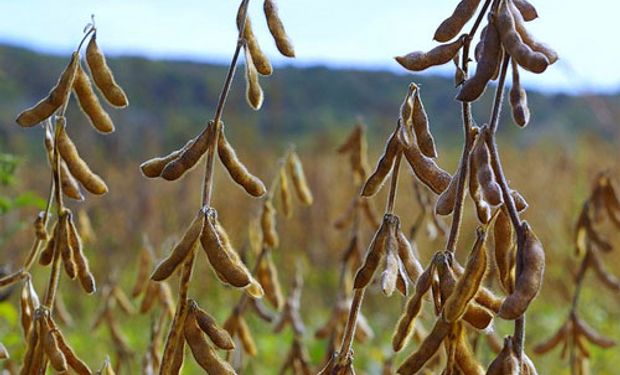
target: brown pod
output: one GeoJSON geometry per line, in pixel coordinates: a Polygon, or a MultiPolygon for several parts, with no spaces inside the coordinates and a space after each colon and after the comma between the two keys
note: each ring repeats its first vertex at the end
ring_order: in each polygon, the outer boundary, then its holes
{"type": "Polygon", "coordinates": [[[195,247],[202,230],[204,218],[203,214],[198,214],[194,219],[186,231],[181,239],[166,258],[159,263],[151,275],[151,279],[155,281],[162,281],[170,277],[175,271],[193,251],[195,247]]]}
{"type": "Polygon", "coordinates": [[[496,358],[492,362],[489,367],[486,373],[488,375],[521,375],[519,360],[516,356],[514,352],[512,339],[509,335],[508,337],[504,338],[504,345],[502,349],[496,358]]]}
{"type": "Polygon", "coordinates": [[[70,246],[69,236],[68,219],[71,213],[67,211],[64,211],[59,219],[59,228],[57,240],[57,251],[59,251],[62,259],[63,265],[67,275],[71,279],[75,279],[77,274],[76,269],[76,264],[71,247],[70,246]]]}
{"type": "Polygon", "coordinates": [[[528,106],[526,93],[520,83],[518,68],[517,64],[512,60],[512,86],[509,95],[510,103],[512,110],[512,116],[515,123],[521,127],[527,126],[530,118],[530,111],[528,106]]]}
{"type": "Polygon", "coordinates": [[[446,42],[456,37],[465,24],[473,17],[480,2],[480,0],[461,0],[455,9],[452,15],[443,21],[437,29],[433,38],[439,42],[446,42]]]}
{"type": "MultiPolygon", "coordinates": [[[[249,15],[246,15],[246,20],[243,33],[243,37],[246,43],[245,46],[249,51],[255,64],[258,73],[264,76],[272,75],[273,69],[267,57],[261,49],[252,29],[252,24],[249,15]]],[[[238,11],[237,18],[237,27],[240,31],[242,19],[241,19],[242,13],[238,11]]]]}
{"type": "Polygon", "coordinates": [[[429,120],[420,97],[420,88],[416,89],[413,99],[413,106],[412,121],[418,147],[424,156],[431,158],[437,157],[437,153],[434,140],[429,128],[429,120]]]}
{"type": "Polygon", "coordinates": [[[81,66],[81,64],[78,64],[76,76],[73,86],[73,90],[78,100],[80,107],[87,117],[94,128],[103,133],[110,133],[114,131],[114,125],[110,117],[101,105],[92,87],[90,80],[88,76],[81,66]]]}
{"type": "Polygon", "coordinates": [[[117,84],[111,71],[107,64],[104,54],[98,46],[96,40],[96,33],[94,33],[88,44],[86,54],[86,59],[93,79],[96,85],[103,95],[111,105],[121,108],[128,106],[128,100],[122,88],[117,84]]]}
{"type": "Polygon", "coordinates": [[[214,345],[221,349],[228,350],[233,350],[235,347],[234,343],[229,333],[225,330],[219,327],[212,316],[198,306],[194,300],[190,300],[190,309],[192,312],[188,317],[188,319],[194,319],[203,332],[208,336],[214,345]]]}
{"type": "Polygon", "coordinates": [[[406,271],[402,262],[399,258],[398,261],[398,270],[396,282],[396,288],[403,296],[407,296],[408,295],[409,285],[408,277],[407,276],[406,271]]]}
{"type": "Polygon", "coordinates": [[[46,241],[49,237],[46,230],[46,216],[45,212],[41,211],[42,212],[39,212],[33,224],[35,231],[35,235],[38,239],[42,241],[46,241]]]}
{"type": "Polygon", "coordinates": [[[207,341],[202,331],[198,325],[195,319],[191,319],[189,315],[183,326],[183,334],[188,344],[197,363],[210,375],[236,375],[236,373],[230,364],[220,358],[212,347],[207,341]]]}
{"type": "Polygon", "coordinates": [[[247,354],[251,357],[255,357],[257,354],[257,350],[256,345],[252,336],[249,328],[244,318],[240,316],[238,322],[237,333],[242,345],[245,352],[247,354]]]}
{"type": "Polygon", "coordinates": [[[85,200],[77,180],[72,176],[65,161],[61,159],[60,162],[60,173],[61,187],[64,195],[70,198],[79,201],[85,200]]]}
{"type": "Polygon", "coordinates": [[[192,143],[183,147],[181,155],[166,164],[161,173],[161,177],[167,180],[172,181],[178,179],[187,171],[194,167],[207,150],[210,143],[210,138],[214,136],[215,130],[215,126],[213,121],[210,121],[208,125],[195,139],[192,143]]]}
{"type": "Polygon", "coordinates": [[[400,261],[398,255],[398,249],[397,234],[395,230],[390,232],[385,240],[385,265],[384,270],[381,275],[381,287],[384,294],[389,297],[395,290],[399,274],[400,266],[400,261]]]}
{"type": "Polygon", "coordinates": [[[370,244],[363,264],[358,270],[354,279],[354,289],[360,289],[364,288],[371,282],[376,270],[384,256],[388,239],[394,236],[399,223],[398,217],[387,213],[384,217],[382,224],[375,234],[370,244]]]}
{"type": "Polygon", "coordinates": [[[534,6],[526,0],[512,0],[512,2],[516,8],[517,8],[524,20],[528,22],[538,18],[537,12],[534,6]]]}
{"type": "Polygon", "coordinates": [[[588,260],[590,264],[594,270],[599,280],[606,286],[612,290],[620,291],[620,280],[606,269],[605,268],[598,252],[594,251],[590,251],[588,254],[589,259],[588,260]]]}
{"type": "Polygon", "coordinates": [[[456,339],[455,356],[455,360],[458,367],[464,375],[483,375],[485,372],[480,364],[477,360],[468,342],[465,329],[461,326],[456,339]]]}
{"type": "Polygon", "coordinates": [[[142,163],[140,166],[141,171],[144,176],[150,178],[160,177],[166,165],[180,157],[184,151],[188,149],[193,143],[196,139],[191,139],[180,149],[172,152],[167,155],[150,159],[142,163]]]}
{"type": "Polygon", "coordinates": [[[516,29],[523,41],[525,43],[534,51],[544,54],[547,58],[550,64],[554,63],[558,60],[558,56],[557,52],[552,49],[544,43],[539,42],[530,34],[525,26],[525,21],[521,13],[516,6],[514,1],[509,2],[510,10],[514,18],[516,29]]]}
{"type": "Polygon", "coordinates": [[[74,52],[71,57],[70,62],[60,76],[56,85],[52,88],[47,97],[38,102],[35,106],[25,110],[18,115],[16,122],[23,127],[31,127],[38,124],[50,116],[68,100],[76,73],[79,62],[79,52],[74,52]]]}
{"type": "Polygon", "coordinates": [[[462,316],[470,300],[475,296],[479,289],[486,270],[487,260],[484,244],[486,237],[485,231],[481,228],[478,228],[476,241],[468,257],[468,260],[464,272],[456,284],[453,291],[445,302],[443,310],[443,318],[448,322],[455,322],[462,316]]]}
{"type": "Polygon", "coordinates": [[[477,65],[476,70],[473,76],[466,80],[456,98],[458,101],[471,102],[477,100],[484,92],[488,83],[493,77],[501,58],[501,46],[500,37],[492,18],[487,25],[480,53],[480,58],[477,65]]]}
{"type": "Polygon", "coordinates": [[[407,275],[412,282],[415,284],[420,276],[424,271],[419,261],[414,254],[413,250],[409,241],[399,228],[397,235],[398,235],[398,255],[403,264],[407,275]]]}
{"type": "Polygon", "coordinates": [[[538,344],[533,348],[533,352],[540,355],[548,352],[557,346],[560,342],[564,342],[571,333],[572,329],[572,322],[573,321],[569,320],[552,336],[548,339],[538,344]]]}
{"type": "Polygon", "coordinates": [[[135,298],[136,297],[143,293],[147,285],[150,275],[150,271],[153,262],[152,255],[148,248],[146,246],[141,249],[139,256],[138,267],[138,271],[136,276],[136,280],[132,289],[131,296],[135,298]]]}
{"type": "Polygon", "coordinates": [[[413,333],[415,320],[421,309],[423,296],[427,293],[431,286],[434,273],[434,264],[431,262],[424,272],[420,276],[415,285],[415,292],[408,300],[405,308],[398,322],[392,338],[392,347],[395,352],[399,352],[406,345],[413,333]]]}
{"type": "Polygon", "coordinates": [[[518,212],[522,212],[526,210],[529,206],[529,205],[524,197],[516,190],[511,190],[510,193],[513,198],[513,200],[515,204],[515,208],[516,208],[518,212]]]}
{"type": "Polygon", "coordinates": [[[432,158],[426,157],[422,153],[415,145],[404,150],[403,149],[404,155],[411,168],[420,181],[430,188],[434,193],[439,194],[446,190],[450,183],[451,179],[451,175],[439,167],[432,158]]]}
{"type": "Polygon", "coordinates": [[[219,278],[223,281],[239,288],[243,288],[254,282],[255,282],[236,252],[231,246],[229,238],[217,221],[214,210],[210,210],[205,213],[205,218],[200,239],[203,249],[207,255],[209,261],[219,278]]]}
{"type": "Polygon", "coordinates": [[[282,293],[278,277],[277,269],[272,261],[270,253],[269,252],[260,262],[257,267],[256,273],[256,277],[265,292],[265,297],[275,309],[280,309],[284,303],[284,299],[282,293]]]}
{"type": "Polygon", "coordinates": [[[449,215],[453,212],[457,196],[457,187],[460,177],[461,171],[462,170],[458,169],[451,178],[449,184],[445,190],[440,194],[435,203],[435,213],[441,215],[449,215]]]}
{"type": "Polygon", "coordinates": [[[491,206],[485,201],[477,179],[477,172],[478,174],[477,165],[473,161],[473,156],[470,152],[469,161],[469,166],[468,187],[469,193],[476,207],[476,212],[479,222],[486,224],[490,223],[491,217],[491,206]]]}
{"type": "Polygon", "coordinates": [[[289,186],[285,168],[281,167],[279,170],[279,193],[281,206],[283,213],[286,218],[290,218],[292,214],[292,197],[289,186]]]}
{"type": "Polygon", "coordinates": [[[254,197],[259,197],[264,195],[267,190],[261,180],[250,173],[242,162],[238,158],[234,149],[228,142],[225,136],[223,124],[218,139],[218,154],[220,159],[234,181],[245,189],[247,193],[254,197]]]}
{"type": "Polygon", "coordinates": [[[63,353],[60,349],[54,333],[54,331],[50,330],[48,326],[43,339],[43,347],[46,355],[55,371],[62,372],[66,371],[68,366],[67,361],[63,353]]]}
{"type": "Polygon", "coordinates": [[[258,111],[261,107],[264,99],[263,91],[260,85],[257,70],[252,59],[251,55],[247,49],[244,49],[245,63],[246,94],[246,99],[251,108],[258,111]]]}
{"type": "Polygon", "coordinates": [[[29,276],[24,283],[20,296],[20,317],[22,328],[24,332],[24,337],[28,337],[29,334],[33,326],[33,319],[35,311],[39,308],[40,304],[38,296],[33,286],[32,281],[29,276]]]}
{"type": "Polygon", "coordinates": [[[78,278],[82,287],[87,294],[93,294],[96,290],[96,286],[94,277],[91,273],[87,259],[83,252],[83,247],[81,239],[78,233],[77,229],[73,220],[73,216],[71,215],[68,220],[68,238],[73,258],[76,265],[78,278]]]}
{"type": "Polygon", "coordinates": [[[267,21],[269,30],[273,37],[277,47],[281,54],[287,57],[295,58],[295,54],[293,46],[278,15],[278,9],[274,0],[265,0],[263,6],[264,11],[267,21]]]}
{"type": "Polygon", "coordinates": [[[500,284],[504,290],[510,294],[513,290],[514,277],[512,272],[515,261],[513,234],[513,227],[505,208],[502,206],[493,225],[494,237],[494,256],[500,284]]]}
{"type": "Polygon", "coordinates": [[[485,125],[481,128],[481,132],[472,151],[472,163],[474,164],[477,171],[476,177],[484,198],[489,204],[495,206],[501,204],[503,200],[501,189],[497,181],[493,170],[491,166],[489,151],[485,139],[489,136],[487,126],[485,125]]]}
{"type": "Polygon", "coordinates": [[[616,345],[615,341],[602,335],[594,330],[592,327],[588,326],[586,322],[581,319],[575,314],[573,314],[572,318],[574,326],[574,330],[587,339],[591,343],[602,348],[608,348],[612,347],[616,345]]]}
{"type": "Polygon", "coordinates": [[[403,56],[399,56],[395,58],[398,63],[406,69],[413,71],[422,71],[432,66],[441,65],[449,62],[458,52],[463,45],[466,38],[465,36],[461,36],[460,38],[453,42],[440,45],[427,52],[419,51],[412,52],[403,56]]]}
{"type": "Polygon", "coordinates": [[[392,170],[397,155],[402,148],[397,136],[398,130],[397,128],[391,135],[386,144],[384,152],[380,158],[374,171],[368,178],[363,186],[361,195],[364,197],[371,197],[379,191],[386,179],[392,170]]]}
{"type": "Polygon", "coordinates": [[[60,330],[55,330],[55,336],[60,350],[65,357],[68,365],[79,375],[90,375],[93,373],[90,369],[75,353],[64,337],[60,330]]]}
{"type": "Polygon", "coordinates": [[[66,163],[71,174],[91,193],[97,195],[101,195],[106,193],[108,189],[104,181],[99,176],[92,172],[89,166],[80,156],[75,145],[66,133],[64,117],[61,117],[57,119],[59,128],[57,132],[57,144],[59,152],[63,159],[66,163]]]}
{"type": "Polygon", "coordinates": [[[433,328],[427,337],[422,342],[416,351],[406,358],[397,371],[398,374],[403,375],[416,374],[439,349],[441,344],[450,331],[452,325],[446,322],[441,317],[436,320],[433,328]]]}
{"type": "Polygon", "coordinates": [[[263,235],[263,244],[268,247],[275,248],[279,246],[279,237],[276,228],[276,211],[271,200],[267,199],[263,204],[263,207],[261,215],[261,227],[263,235]]]}
{"type": "Polygon", "coordinates": [[[122,289],[116,286],[112,288],[112,293],[116,301],[121,309],[125,314],[132,315],[136,312],[134,307],[130,301],[128,297],[122,289]]]}
{"type": "Polygon", "coordinates": [[[523,261],[521,272],[516,278],[514,290],[504,301],[501,306],[498,315],[504,319],[512,320],[517,318],[523,314],[531,302],[537,295],[541,287],[544,273],[545,259],[545,253],[542,244],[531,229],[527,222],[523,222],[522,230],[524,238],[519,240],[523,241],[522,257],[523,261]]]}
{"type": "Polygon", "coordinates": [[[311,205],[313,201],[313,197],[307,182],[305,174],[302,163],[297,154],[292,150],[288,155],[287,160],[287,164],[289,173],[291,177],[296,194],[300,201],[305,205],[311,205]]]}
{"type": "Polygon", "coordinates": [[[51,235],[48,240],[45,246],[41,252],[39,259],[39,264],[45,266],[49,265],[53,258],[56,247],[56,243],[58,238],[59,227],[59,223],[57,221],[52,228],[51,235]]]}
{"type": "Polygon", "coordinates": [[[526,44],[523,41],[516,29],[515,22],[506,1],[500,3],[495,19],[495,23],[500,35],[504,47],[510,55],[519,65],[528,70],[535,73],[541,73],[545,71],[550,62],[544,54],[533,50],[526,44]]]}

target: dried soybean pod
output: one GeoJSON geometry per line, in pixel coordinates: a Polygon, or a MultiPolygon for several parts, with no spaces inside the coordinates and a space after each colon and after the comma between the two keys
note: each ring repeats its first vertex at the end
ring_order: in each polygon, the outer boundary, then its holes
{"type": "Polygon", "coordinates": [[[413,250],[409,241],[399,228],[398,233],[398,255],[401,260],[406,271],[407,275],[412,282],[415,283],[424,271],[418,259],[414,256],[413,250]]]}
{"type": "Polygon", "coordinates": [[[96,287],[94,278],[89,268],[88,261],[83,252],[83,246],[73,219],[72,214],[68,221],[68,232],[69,242],[74,260],[76,264],[78,277],[82,286],[86,293],[91,294],[96,291],[96,287]]]}
{"type": "Polygon", "coordinates": [[[395,60],[406,69],[413,71],[422,71],[432,66],[441,65],[449,62],[458,52],[463,45],[466,37],[462,35],[460,38],[453,42],[440,45],[427,52],[419,51],[412,52],[406,55],[395,57],[395,60]]]}
{"type": "Polygon", "coordinates": [[[497,66],[501,59],[501,43],[499,34],[495,25],[492,19],[490,19],[485,31],[483,44],[481,48],[480,57],[474,75],[466,80],[456,98],[458,101],[471,102],[477,100],[484,92],[488,83],[493,77],[497,66]]]}
{"type": "Polygon", "coordinates": [[[57,249],[60,253],[62,260],[67,276],[71,279],[75,279],[77,273],[76,270],[76,264],[71,247],[70,246],[69,236],[68,219],[71,213],[66,211],[61,214],[59,221],[59,228],[57,240],[57,249]]]}
{"type": "Polygon", "coordinates": [[[594,330],[592,327],[588,326],[586,322],[581,319],[575,314],[573,314],[572,318],[574,326],[574,330],[587,339],[591,343],[602,348],[609,348],[616,345],[615,341],[602,335],[594,330]]]}
{"type": "Polygon", "coordinates": [[[433,38],[439,42],[446,42],[456,37],[465,24],[473,17],[480,2],[480,0],[461,0],[455,9],[452,15],[443,21],[437,29],[433,38]]]}
{"type": "Polygon", "coordinates": [[[397,136],[398,131],[398,127],[391,135],[386,144],[383,155],[381,156],[373,173],[368,178],[363,186],[361,195],[364,197],[369,197],[375,195],[382,186],[393,167],[397,155],[401,149],[401,146],[397,136]]]}
{"type": "Polygon", "coordinates": [[[247,193],[254,197],[259,197],[265,194],[267,190],[261,180],[250,173],[242,162],[238,158],[234,149],[228,142],[225,136],[223,124],[218,139],[218,154],[220,159],[232,178],[236,183],[244,188],[247,193]]]}
{"type": "Polygon", "coordinates": [[[189,143],[184,146],[180,155],[166,164],[161,173],[161,177],[167,180],[172,181],[178,179],[187,171],[194,167],[204,154],[206,152],[210,142],[210,138],[214,136],[216,126],[213,121],[210,121],[205,129],[189,144],[189,143]]]}
{"type": "Polygon", "coordinates": [[[284,27],[279,17],[277,5],[274,0],[265,0],[263,6],[264,11],[267,21],[269,30],[273,37],[277,47],[281,54],[287,57],[295,58],[295,54],[293,46],[285,31],[284,27]]]}
{"type": "Polygon", "coordinates": [[[288,181],[285,168],[283,166],[279,170],[279,192],[281,205],[283,213],[286,218],[290,218],[292,214],[292,198],[288,181]]]}
{"type": "MultiPolygon", "coordinates": [[[[252,24],[249,15],[247,15],[243,35],[246,42],[245,48],[249,50],[256,67],[258,73],[264,76],[272,75],[273,69],[267,57],[261,49],[252,29],[252,24]]],[[[242,20],[240,19],[243,13],[239,12],[237,14],[237,26],[239,30],[240,28],[242,20]]]]}
{"type": "Polygon", "coordinates": [[[441,193],[437,199],[435,206],[435,213],[442,215],[448,215],[453,212],[456,199],[458,181],[460,177],[461,170],[457,168],[457,170],[451,178],[449,184],[445,190],[441,193]]]}
{"type": "Polygon", "coordinates": [[[512,62],[512,86],[509,94],[511,109],[512,107],[512,116],[515,123],[521,127],[527,126],[530,118],[530,113],[527,101],[527,95],[520,83],[518,67],[514,60],[512,62]]]}
{"type": "Polygon", "coordinates": [[[65,196],[75,200],[80,201],[84,200],[84,197],[79,186],[78,182],[71,174],[69,170],[65,161],[61,159],[60,162],[60,171],[61,187],[63,192],[65,196]]]}
{"type": "Polygon", "coordinates": [[[5,346],[1,343],[0,344],[0,360],[5,360],[10,358],[9,352],[8,351],[5,346]]]}
{"type": "Polygon", "coordinates": [[[263,241],[264,245],[271,248],[275,248],[279,246],[279,237],[276,228],[276,221],[275,219],[276,211],[270,198],[263,203],[263,207],[261,215],[261,227],[263,235],[263,241]]]}
{"type": "Polygon", "coordinates": [[[225,232],[216,220],[214,211],[211,210],[205,213],[205,218],[200,239],[203,249],[207,255],[210,263],[221,280],[239,288],[246,287],[254,281],[249,272],[231,245],[225,232]]]}
{"type": "Polygon", "coordinates": [[[464,375],[481,375],[485,373],[482,367],[478,362],[467,340],[467,337],[464,329],[462,326],[458,333],[455,350],[455,360],[458,367],[464,375]]]}
{"type": "Polygon", "coordinates": [[[202,331],[195,320],[188,316],[183,325],[183,333],[186,340],[189,345],[196,362],[210,375],[235,375],[236,373],[230,365],[219,357],[211,345],[207,341],[202,331]]]}
{"type": "Polygon", "coordinates": [[[470,152],[469,161],[469,165],[468,188],[470,196],[474,202],[476,209],[477,216],[479,221],[484,224],[488,224],[491,219],[491,208],[489,204],[483,198],[477,178],[477,167],[473,160],[472,154],[470,152]]]}
{"type": "Polygon", "coordinates": [[[35,231],[36,238],[42,241],[46,241],[49,237],[46,230],[45,223],[45,216],[46,218],[45,212],[42,211],[38,213],[33,225],[34,225],[35,231]]]}
{"type": "Polygon", "coordinates": [[[184,151],[188,149],[193,143],[196,140],[193,138],[188,141],[181,149],[173,151],[167,155],[150,159],[142,163],[140,166],[141,171],[144,176],[150,178],[160,177],[166,165],[180,157],[184,151]]]}
{"type": "Polygon", "coordinates": [[[51,364],[54,369],[59,372],[67,371],[67,361],[64,355],[60,349],[54,333],[55,332],[48,328],[45,333],[43,345],[45,353],[51,364]]]}
{"type": "Polygon", "coordinates": [[[96,85],[103,95],[111,105],[121,108],[125,107],[129,104],[126,95],[121,87],[117,84],[111,71],[107,64],[105,57],[103,53],[98,46],[96,40],[96,33],[94,33],[88,44],[86,54],[86,59],[93,79],[96,85]]]}
{"type": "Polygon", "coordinates": [[[497,13],[495,17],[495,24],[499,32],[504,48],[517,63],[524,68],[534,73],[543,73],[549,65],[549,61],[545,55],[539,52],[533,51],[528,45],[524,43],[521,37],[517,32],[514,19],[509,9],[506,1],[500,3],[500,5],[497,13]]]}
{"type": "Polygon", "coordinates": [[[613,290],[620,291],[620,280],[612,274],[607,270],[605,268],[600,257],[599,253],[595,251],[590,251],[588,260],[590,264],[594,270],[598,278],[604,285],[613,290]]]}
{"type": "Polygon", "coordinates": [[[538,372],[533,362],[526,353],[522,353],[521,372],[524,375],[538,375],[538,372]]]}
{"type": "Polygon", "coordinates": [[[437,154],[434,140],[429,128],[429,120],[420,97],[420,88],[416,89],[413,99],[413,110],[412,117],[413,127],[416,137],[417,144],[422,154],[429,158],[433,158],[437,157],[437,154]]]}
{"type": "Polygon", "coordinates": [[[114,125],[110,117],[101,105],[92,87],[89,77],[83,69],[80,62],[77,68],[76,77],[73,84],[73,90],[78,100],[80,107],[89,119],[89,121],[94,128],[103,133],[110,133],[114,131],[114,125]]]}
{"type": "Polygon", "coordinates": [[[481,133],[472,151],[472,163],[476,165],[477,172],[476,176],[484,198],[488,203],[494,206],[501,204],[503,201],[501,189],[496,180],[490,161],[489,151],[486,143],[485,138],[489,137],[488,129],[486,125],[481,128],[481,133]]]}
{"type": "Polygon", "coordinates": [[[451,179],[451,175],[439,167],[432,158],[429,158],[423,155],[417,147],[413,146],[404,150],[404,155],[411,168],[420,181],[432,190],[435,194],[441,194],[449,186],[451,179]]]}
{"type": "Polygon", "coordinates": [[[264,99],[263,91],[260,85],[257,70],[252,59],[252,57],[247,49],[244,50],[245,62],[245,68],[246,90],[246,99],[251,108],[258,111],[261,107],[264,99]]]}
{"type": "Polygon", "coordinates": [[[31,127],[41,122],[50,116],[68,100],[76,73],[79,62],[79,52],[75,51],[72,55],[69,63],[65,69],[61,74],[56,85],[52,88],[47,97],[38,102],[35,106],[25,110],[18,115],[16,122],[23,127],[31,127]]]}
{"type": "Polygon", "coordinates": [[[512,0],[512,2],[518,10],[525,21],[531,21],[539,17],[534,6],[526,0],[512,0]]]}
{"type": "Polygon", "coordinates": [[[525,21],[521,13],[517,8],[514,2],[510,1],[508,5],[514,18],[516,30],[524,42],[534,51],[544,54],[547,58],[550,64],[554,63],[558,60],[558,56],[557,52],[545,44],[537,41],[534,37],[530,34],[525,26],[525,21]]]}
{"type": "Polygon", "coordinates": [[[406,359],[397,370],[397,374],[406,375],[417,373],[432,356],[436,353],[444,339],[450,331],[452,325],[446,322],[441,317],[436,320],[433,328],[427,337],[422,342],[416,351],[408,357],[406,359]]]}
{"type": "Polygon", "coordinates": [[[497,268],[500,284],[506,292],[511,293],[513,289],[513,277],[511,272],[515,257],[513,243],[513,229],[512,224],[504,206],[502,206],[497,216],[493,225],[494,237],[494,256],[497,268]]]}
{"type": "Polygon", "coordinates": [[[407,296],[408,295],[408,291],[409,285],[408,278],[403,263],[397,257],[398,261],[398,270],[396,282],[396,288],[403,296],[407,296]]]}
{"type": "Polygon", "coordinates": [[[257,267],[256,276],[260,284],[265,292],[265,296],[274,308],[279,309],[281,308],[284,302],[280,285],[278,278],[277,268],[275,266],[272,260],[270,253],[267,253],[265,257],[262,258],[257,267]]]}
{"type": "Polygon", "coordinates": [[[533,348],[533,352],[540,355],[548,352],[557,346],[559,343],[564,341],[571,332],[572,323],[570,320],[562,326],[555,334],[548,339],[541,343],[537,345],[533,348]]]}
{"type": "Polygon", "coordinates": [[[398,322],[392,338],[392,347],[395,352],[399,352],[406,344],[409,340],[413,332],[415,320],[421,309],[423,296],[427,293],[431,286],[432,280],[433,280],[434,268],[433,262],[431,262],[424,272],[419,277],[415,285],[415,293],[411,296],[407,302],[405,309],[398,322]]]}
{"type": "Polygon", "coordinates": [[[398,276],[399,275],[400,261],[397,254],[398,250],[397,236],[394,230],[390,231],[390,232],[385,240],[385,268],[381,275],[381,287],[383,292],[387,297],[391,296],[395,289],[398,276]]]}
{"type": "Polygon", "coordinates": [[[523,222],[522,230],[524,238],[522,239],[523,243],[523,267],[515,282],[514,290],[504,301],[501,306],[498,315],[504,319],[512,320],[517,318],[523,314],[531,302],[537,295],[541,287],[544,273],[545,257],[543,246],[532,230],[527,222],[523,222]]]}
{"type": "Polygon", "coordinates": [[[112,293],[114,298],[123,312],[129,315],[133,315],[136,312],[134,307],[122,289],[117,286],[112,288],[112,293]]]}
{"type": "Polygon", "coordinates": [[[462,316],[470,300],[475,296],[479,289],[486,270],[487,260],[484,244],[486,237],[485,231],[480,226],[477,230],[477,239],[469,255],[467,263],[464,272],[456,284],[454,290],[443,306],[443,318],[448,322],[455,322],[462,316]]]}
{"type": "Polygon", "coordinates": [[[386,241],[393,233],[399,222],[397,217],[387,213],[384,217],[382,224],[375,234],[369,246],[363,265],[358,270],[354,279],[354,288],[357,289],[365,288],[371,281],[380,262],[384,258],[386,247],[386,241]]]}
{"type": "Polygon", "coordinates": [[[39,300],[35,290],[34,290],[31,279],[29,276],[24,283],[20,296],[20,319],[25,338],[28,337],[30,331],[33,326],[33,316],[35,311],[39,306],[39,300]]]}
{"type": "Polygon", "coordinates": [[[181,239],[166,258],[160,262],[153,272],[150,278],[155,281],[162,281],[170,277],[175,271],[184,261],[193,250],[195,247],[203,227],[204,217],[200,212],[194,219],[186,231],[181,239]]]}
{"type": "Polygon", "coordinates": [[[149,272],[151,268],[152,264],[152,256],[148,248],[146,246],[141,249],[139,256],[138,270],[135,283],[132,289],[131,296],[135,298],[139,296],[145,289],[147,285],[148,281],[150,277],[149,272]]]}
{"type": "Polygon", "coordinates": [[[295,151],[290,151],[287,158],[287,164],[291,178],[292,178],[293,186],[300,201],[305,205],[311,205],[313,201],[313,197],[307,182],[306,178],[301,161],[295,151]]]}
{"type": "Polygon", "coordinates": [[[504,339],[504,345],[502,349],[498,355],[493,361],[490,365],[486,373],[488,375],[520,375],[520,366],[518,358],[515,356],[513,348],[512,338],[509,336],[504,339]]]}
{"type": "Polygon", "coordinates": [[[234,350],[235,345],[229,333],[225,330],[219,327],[212,316],[198,306],[194,300],[190,300],[190,307],[193,316],[189,317],[196,319],[196,322],[201,329],[218,348],[226,350],[234,350]]]}
{"type": "Polygon", "coordinates": [[[45,266],[49,265],[53,258],[55,250],[57,246],[59,227],[59,221],[57,221],[52,228],[52,233],[41,253],[39,259],[39,264],[45,266]]]}
{"type": "Polygon", "coordinates": [[[108,189],[104,181],[99,176],[92,172],[88,165],[80,156],[75,145],[66,133],[64,117],[59,117],[57,121],[58,121],[59,130],[57,132],[57,144],[61,157],[66,163],[71,174],[90,192],[96,195],[101,195],[106,193],[108,189]]]}
{"type": "Polygon", "coordinates": [[[242,316],[239,316],[238,321],[238,325],[237,330],[238,336],[242,344],[244,350],[249,356],[254,357],[257,355],[257,348],[246,321],[242,316]]]}
{"type": "Polygon", "coordinates": [[[510,193],[513,198],[515,205],[515,207],[519,213],[525,210],[529,207],[529,205],[523,196],[516,190],[511,190],[510,193]]]}

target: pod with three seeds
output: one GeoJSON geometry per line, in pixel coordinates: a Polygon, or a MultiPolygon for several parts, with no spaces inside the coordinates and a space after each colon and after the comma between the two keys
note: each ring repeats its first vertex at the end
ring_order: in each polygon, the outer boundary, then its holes
{"type": "Polygon", "coordinates": [[[96,33],[94,33],[88,44],[86,54],[86,60],[95,84],[109,103],[114,106],[121,108],[126,107],[129,103],[126,95],[123,90],[116,82],[112,72],[108,66],[104,55],[97,43],[96,38],[96,33]]]}
{"type": "Polygon", "coordinates": [[[395,58],[398,63],[406,69],[413,71],[422,71],[432,66],[441,65],[450,62],[464,44],[466,37],[462,36],[454,42],[443,44],[436,47],[427,52],[419,51],[412,52],[403,56],[399,56],[395,58]]]}

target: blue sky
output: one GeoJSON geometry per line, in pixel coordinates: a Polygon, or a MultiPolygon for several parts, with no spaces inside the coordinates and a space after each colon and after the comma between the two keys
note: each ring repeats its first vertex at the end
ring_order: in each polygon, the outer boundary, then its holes
{"type": "MultiPolygon", "coordinates": [[[[234,23],[237,1],[225,0],[98,0],[0,0],[0,41],[26,46],[43,52],[70,53],[80,39],[83,26],[88,22],[91,12],[96,15],[99,43],[108,55],[128,54],[157,58],[226,62],[233,50],[236,32],[234,23]]],[[[268,32],[262,13],[262,0],[252,0],[250,8],[256,33],[265,51],[278,63],[291,63],[302,66],[316,64],[367,69],[384,69],[403,72],[391,57],[415,50],[432,48],[435,44],[431,39],[437,25],[450,14],[457,1],[453,0],[279,0],[280,13],[294,43],[298,58],[293,61],[279,57],[268,32]]],[[[612,0],[592,0],[586,3],[562,0],[532,0],[541,17],[527,25],[538,38],[554,47],[562,59],[541,76],[524,73],[525,84],[549,91],[582,92],[599,91],[614,92],[620,90],[620,51],[618,47],[620,3],[612,0]]],[[[432,68],[429,73],[447,72],[446,68],[432,68]]]]}

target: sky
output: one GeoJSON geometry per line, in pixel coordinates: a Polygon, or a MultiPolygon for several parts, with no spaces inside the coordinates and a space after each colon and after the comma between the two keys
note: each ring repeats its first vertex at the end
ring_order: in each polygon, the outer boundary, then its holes
{"type": "MultiPolygon", "coordinates": [[[[155,59],[177,59],[227,63],[234,49],[236,37],[235,18],[238,1],[218,0],[0,0],[0,43],[9,43],[56,54],[70,54],[81,38],[83,28],[94,13],[98,31],[98,42],[107,55],[137,55],[155,59]]],[[[264,50],[277,65],[292,64],[297,66],[322,65],[338,67],[406,72],[392,58],[416,50],[428,50],[436,45],[432,37],[437,26],[451,13],[458,1],[451,0],[279,0],[280,15],[295,46],[297,58],[293,60],[280,57],[269,34],[262,11],[262,1],[254,0],[250,2],[250,13],[256,34],[264,50]]],[[[614,0],[591,0],[587,2],[572,0],[531,0],[536,7],[540,18],[528,24],[529,31],[558,51],[561,60],[541,75],[528,73],[521,75],[525,85],[550,92],[582,93],[587,92],[620,92],[620,51],[618,47],[620,3],[614,0]]],[[[428,74],[449,74],[451,66],[431,68],[428,74]]]]}

